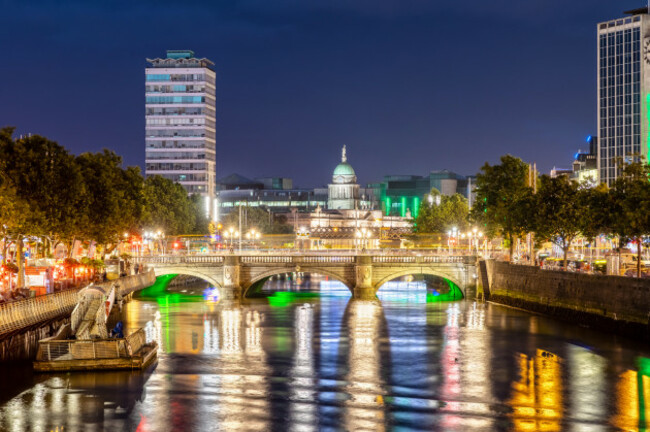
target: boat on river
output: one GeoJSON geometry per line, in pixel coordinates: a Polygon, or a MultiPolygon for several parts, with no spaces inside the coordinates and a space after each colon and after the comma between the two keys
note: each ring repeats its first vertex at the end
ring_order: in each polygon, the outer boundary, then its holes
{"type": "Polygon", "coordinates": [[[85,340],[69,339],[72,333],[69,325],[65,325],[55,336],[40,340],[36,357],[33,365],[36,372],[48,372],[102,370],[125,370],[144,369],[156,360],[158,347],[156,342],[146,343],[145,331],[141,328],[124,338],[89,339],[85,340]]]}

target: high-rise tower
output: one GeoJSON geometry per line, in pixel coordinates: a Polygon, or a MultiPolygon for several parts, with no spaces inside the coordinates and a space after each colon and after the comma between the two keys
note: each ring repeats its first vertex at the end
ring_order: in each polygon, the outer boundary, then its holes
{"type": "Polygon", "coordinates": [[[210,212],[215,194],[216,171],[215,110],[215,86],[216,76],[213,62],[205,58],[195,58],[194,53],[188,50],[169,50],[165,58],[146,59],[152,65],[146,69],[146,176],[159,175],[179,183],[191,194],[199,194],[206,197],[206,210],[210,212]]]}
{"type": "Polygon", "coordinates": [[[647,161],[649,140],[648,133],[650,94],[650,16],[646,7],[626,12],[628,16],[598,24],[598,128],[599,132],[598,151],[598,170],[600,182],[611,184],[619,174],[621,167],[616,164],[618,160],[630,162],[641,157],[647,161]]]}

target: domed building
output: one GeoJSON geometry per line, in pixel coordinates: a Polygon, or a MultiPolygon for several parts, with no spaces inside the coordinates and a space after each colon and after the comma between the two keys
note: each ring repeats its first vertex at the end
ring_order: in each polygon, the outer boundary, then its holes
{"type": "Polygon", "coordinates": [[[333,210],[352,210],[361,208],[360,201],[360,188],[357,182],[357,178],[353,167],[347,162],[346,149],[343,145],[341,162],[336,167],[333,173],[332,184],[328,184],[328,209],[333,210]]]}

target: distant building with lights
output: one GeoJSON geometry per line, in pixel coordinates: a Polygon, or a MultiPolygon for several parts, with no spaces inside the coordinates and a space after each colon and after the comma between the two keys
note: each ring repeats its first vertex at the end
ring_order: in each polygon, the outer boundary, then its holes
{"type": "Polygon", "coordinates": [[[590,136],[586,138],[590,150],[586,151],[579,150],[574,156],[574,160],[572,168],[572,177],[583,184],[597,185],[599,177],[598,174],[598,163],[597,159],[598,151],[598,137],[590,136]]]}
{"type": "Polygon", "coordinates": [[[379,200],[381,209],[384,215],[390,215],[406,217],[409,212],[413,217],[417,217],[421,201],[434,187],[443,195],[451,196],[457,193],[468,199],[470,206],[474,199],[474,194],[475,177],[460,175],[448,170],[430,171],[429,176],[407,175],[388,175],[384,177],[384,181],[370,185],[374,190],[374,194],[379,200]]]}
{"type": "Polygon", "coordinates": [[[574,154],[574,159],[571,168],[558,168],[554,167],[549,173],[550,177],[554,178],[560,176],[565,176],[588,186],[594,186],[599,184],[598,179],[597,157],[598,151],[598,137],[592,136],[588,136],[586,142],[590,148],[587,152],[580,149],[574,154]]]}
{"type": "Polygon", "coordinates": [[[598,61],[597,65],[598,107],[597,114],[599,132],[597,166],[600,182],[610,185],[620,173],[621,167],[617,167],[617,160],[630,161],[648,157],[649,134],[650,76],[650,19],[647,6],[626,12],[628,16],[597,24],[598,61]]]}
{"type": "Polygon", "coordinates": [[[215,128],[216,116],[215,111],[216,75],[214,69],[214,63],[206,58],[197,58],[191,50],[168,50],[165,58],[147,59],[151,66],[145,69],[145,110],[146,176],[160,175],[182,185],[189,194],[199,194],[206,197],[206,210],[210,213],[214,212],[212,201],[216,193],[216,153],[215,128]]]}

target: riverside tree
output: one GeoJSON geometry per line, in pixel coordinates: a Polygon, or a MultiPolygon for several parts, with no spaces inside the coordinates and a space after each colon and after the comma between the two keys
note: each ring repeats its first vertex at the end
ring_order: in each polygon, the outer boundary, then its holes
{"type": "Polygon", "coordinates": [[[500,236],[507,239],[509,244],[509,251],[508,260],[512,260],[514,238],[530,231],[532,221],[530,217],[533,211],[533,190],[528,181],[529,166],[520,159],[510,155],[501,156],[500,163],[492,166],[487,163],[481,168],[481,172],[477,175],[476,190],[476,203],[471,210],[471,220],[483,226],[484,231],[488,237],[500,236]]]}
{"type": "Polygon", "coordinates": [[[455,227],[464,232],[468,228],[469,224],[468,218],[469,212],[468,200],[463,196],[459,194],[448,196],[441,195],[437,189],[433,188],[430,195],[432,197],[431,202],[427,199],[423,199],[420,206],[417,218],[415,220],[415,230],[420,233],[440,233],[447,232],[455,227]]]}
{"type": "Polygon", "coordinates": [[[112,151],[105,150],[99,153],[85,153],[77,157],[55,142],[38,135],[20,139],[13,139],[14,128],[1,128],[0,133],[0,238],[4,242],[3,259],[6,259],[8,243],[16,242],[16,260],[19,267],[19,286],[23,286],[23,242],[28,238],[44,238],[51,248],[60,243],[66,244],[69,255],[76,240],[116,245],[121,234],[152,227],[165,230],[166,234],[207,233],[207,223],[200,206],[201,198],[189,198],[183,187],[159,176],[144,180],[138,167],[123,168],[121,158],[112,151]]]}
{"type": "Polygon", "coordinates": [[[637,277],[641,277],[641,260],[643,237],[650,234],[650,184],[648,180],[650,175],[649,166],[644,162],[636,162],[624,165],[619,176],[615,181],[610,192],[611,196],[611,207],[608,212],[616,216],[612,218],[612,232],[624,240],[631,240],[637,244],[637,277]]]}
{"type": "Polygon", "coordinates": [[[564,269],[567,267],[568,252],[574,240],[583,232],[584,226],[583,220],[589,215],[589,191],[580,188],[577,182],[571,180],[566,176],[560,176],[553,178],[547,175],[542,175],[540,181],[540,188],[535,196],[534,205],[534,211],[529,216],[534,222],[533,228],[537,238],[549,240],[560,247],[563,252],[564,269]]]}

